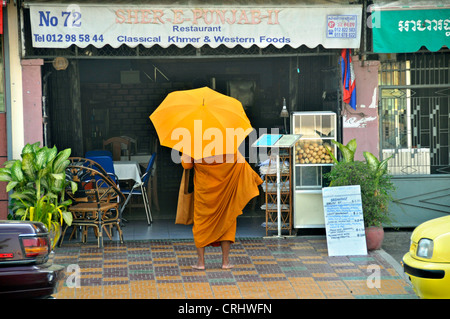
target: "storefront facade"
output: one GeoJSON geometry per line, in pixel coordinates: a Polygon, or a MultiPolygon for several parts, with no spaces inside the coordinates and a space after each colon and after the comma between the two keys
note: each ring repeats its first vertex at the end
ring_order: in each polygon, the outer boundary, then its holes
{"type": "MultiPolygon", "coordinates": [[[[358,143],[358,158],[362,158],[362,150],[383,156],[387,138],[382,132],[393,132],[383,124],[387,122],[379,106],[385,108],[384,92],[391,87],[379,87],[379,69],[382,73],[387,62],[371,49],[371,31],[368,25],[370,13],[368,2],[330,1],[269,1],[265,4],[243,6],[232,1],[211,1],[208,5],[202,4],[200,9],[191,2],[175,6],[162,5],[155,1],[146,1],[144,5],[137,6],[125,1],[110,1],[42,2],[27,0],[12,8],[9,15],[16,20],[20,30],[16,48],[20,51],[20,63],[15,65],[23,75],[23,94],[17,102],[23,101],[13,117],[20,124],[12,126],[14,139],[12,157],[19,155],[23,144],[39,140],[46,145],[56,145],[60,149],[71,147],[73,155],[82,156],[88,149],[99,148],[102,138],[114,135],[129,135],[138,139],[138,152],[147,153],[157,150],[158,154],[159,191],[175,198],[181,176],[181,168],[170,161],[170,151],[159,146],[156,135],[148,117],[170,91],[193,88],[202,83],[241,100],[252,123],[258,133],[270,132],[273,128],[290,133],[290,124],[285,125],[280,115],[283,98],[287,100],[288,112],[329,111],[337,113],[337,139],[345,143],[356,136],[358,143]],[[353,49],[353,67],[356,81],[357,107],[353,109],[342,101],[340,57],[342,49],[353,49]],[[62,71],[58,63],[66,59],[67,64],[62,71]]],[[[396,142],[394,149],[403,148],[396,142]]]]}
{"type": "Polygon", "coordinates": [[[450,210],[450,194],[448,190],[450,167],[450,55],[449,51],[450,41],[450,5],[445,1],[415,1],[411,3],[404,1],[375,1],[370,9],[373,44],[373,52],[378,54],[380,63],[379,76],[379,120],[380,154],[382,158],[393,156],[389,164],[397,189],[396,200],[391,209],[397,218],[397,224],[406,227],[413,227],[426,220],[448,214],[450,210]]]}
{"type": "MultiPolygon", "coordinates": [[[[42,143],[60,148],[71,147],[73,155],[82,156],[88,149],[99,148],[102,138],[114,135],[128,135],[138,139],[138,152],[158,151],[158,191],[176,198],[181,172],[180,166],[172,163],[168,149],[159,146],[156,135],[148,117],[170,91],[188,89],[203,83],[243,101],[247,113],[258,134],[275,128],[289,133],[289,123],[285,126],[280,114],[284,98],[290,111],[327,111],[340,112],[340,88],[339,55],[343,48],[357,49],[360,43],[362,6],[342,1],[338,5],[330,1],[296,3],[273,1],[266,5],[246,6],[238,5],[234,2],[203,5],[201,10],[192,5],[165,6],[153,1],[140,6],[124,2],[93,3],[80,1],[75,4],[59,5],[25,0],[19,9],[22,29],[22,66],[30,71],[37,66],[42,74],[25,71],[26,79],[42,79],[43,117],[42,143]],[[66,70],[56,70],[53,63],[58,56],[67,59],[68,63],[66,70]],[[337,25],[349,25],[345,32],[337,32],[337,25]]],[[[245,155],[249,156],[248,142],[245,155]]]]}

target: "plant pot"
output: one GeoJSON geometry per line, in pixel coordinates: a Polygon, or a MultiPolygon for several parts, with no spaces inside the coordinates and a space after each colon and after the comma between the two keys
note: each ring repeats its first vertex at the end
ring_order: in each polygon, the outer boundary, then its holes
{"type": "Polygon", "coordinates": [[[380,249],[384,238],[384,231],[383,227],[380,227],[373,226],[365,228],[366,242],[367,248],[370,252],[372,250],[376,250],[380,249]]]}

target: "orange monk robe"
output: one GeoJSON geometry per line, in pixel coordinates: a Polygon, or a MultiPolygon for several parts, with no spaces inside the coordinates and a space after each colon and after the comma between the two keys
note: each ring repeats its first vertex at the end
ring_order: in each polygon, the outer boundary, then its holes
{"type": "Polygon", "coordinates": [[[183,155],[182,160],[182,164],[185,169],[189,169],[194,168],[194,221],[193,230],[194,240],[196,247],[203,247],[223,241],[235,242],[236,224],[236,219],[242,212],[247,203],[254,197],[259,195],[258,185],[262,183],[261,179],[245,160],[240,153],[232,155],[226,155],[214,156],[214,162],[212,157],[193,163],[189,156],[183,155]]]}

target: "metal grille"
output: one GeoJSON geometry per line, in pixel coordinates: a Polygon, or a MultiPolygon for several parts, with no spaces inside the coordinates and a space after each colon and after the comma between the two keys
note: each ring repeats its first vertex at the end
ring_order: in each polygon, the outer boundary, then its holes
{"type": "Polygon", "coordinates": [[[389,164],[392,174],[450,174],[450,53],[448,52],[406,55],[397,56],[397,61],[383,62],[379,73],[379,81],[381,97],[380,102],[380,134],[383,157],[394,155],[389,164]]]}

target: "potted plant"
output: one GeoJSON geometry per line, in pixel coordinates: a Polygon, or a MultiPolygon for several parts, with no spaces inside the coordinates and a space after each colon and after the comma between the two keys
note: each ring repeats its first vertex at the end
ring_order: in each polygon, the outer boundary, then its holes
{"type": "Polygon", "coordinates": [[[383,225],[389,225],[392,221],[388,208],[389,203],[392,199],[392,193],[395,189],[387,169],[387,163],[390,158],[380,161],[370,152],[362,152],[366,161],[355,161],[353,157],[356,150],[356,141],[352,140],[346,146],[334,141],[343,155],[343,160],[337,161],[334,157],[334,165],[331,171],[324,176],[330,181],[330,187],[337,186],[360,185],[361,191],[361,196],[367,246],[368,250],[380,249],[384,236],[384,232],[383,225]]]}
{"type": "MultiPolygon", "coordinates": [[[[12,191],[10,205],[13,214],[8,216],[11,219],[17,219],[35,221],[39,221],[46,225],[52,238],[52,249],[56,245],[61,233],[61,228],[63,221],[70,225],[72,221],[72,214],[66,210],[72,201],[64,199],[66,183],[65,170],[69,163],[68,157],[69,157],[72,149],[66,149],[58,153],[56,146],[52,148],[41,147],[39,142],[32,144],[28,144],[23,148],[21,156],[23,160],[11,160],[4,163],[4,167],[0,169],[0,181],[8,182],[5,190],[8,192],[12,191]]],[[[71,186],[76,188],[76,184],[71,186]]]]}

